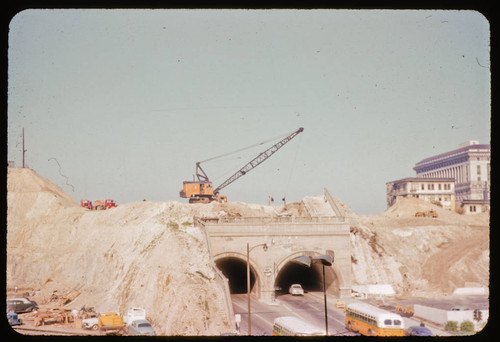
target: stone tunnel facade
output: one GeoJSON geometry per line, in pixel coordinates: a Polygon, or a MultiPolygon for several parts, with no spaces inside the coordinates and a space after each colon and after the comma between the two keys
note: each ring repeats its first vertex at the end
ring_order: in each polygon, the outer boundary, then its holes
{"type": "Polygon", "coordinates": [[[207,230],[210,242],[212,254],[215,261],[231,258],[238,260],[246,265],[247,259],[247,243],[250,249],[249,261],[253,278],[252,291],[259,300],[266,302],[275,302],[275,288],[278,275],[294,259],[302,255],[315,256],[327,254],[333,256],[333,265],[325,268],[327,291],[339,297],[345,297],[350,295],[351,281],[351,253],[350,248],[349,225],[343,217],[318,217],[308,218],[286,217],[277,217],[273,218],[226,218],[204,219],[203,224],[207,230]],[[267,250],[263,249],[263,244],[267,245],[267,250]]]}

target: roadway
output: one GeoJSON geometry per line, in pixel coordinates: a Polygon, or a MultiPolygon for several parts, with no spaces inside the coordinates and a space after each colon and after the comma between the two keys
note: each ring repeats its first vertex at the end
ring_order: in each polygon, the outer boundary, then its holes
{"type": "MultiPolygon", "coordinates": [[[[277,297],[276,304],[269,305],[258,301],[251,295],[251,313],[252,335],[272,335],[272,328],[274,319],[281,316],[296,316],[323,329],[325,328],[324,300],[322,292],[308,292],[301,296],[294,296],[286,294],[277,297]]],[[[335,307],[336,298],[328,295],[327,303],[329,335],[341,335],[350,334],[345,327],[345,315],[343,310],[335,307]]],[[[247,311],[248,307],[246,294],[232,294],[233,309],[235,314],[241,314],[240,335],[248,335],[248,316],[247,311]]]]}
{"type": "MultiPolygon", "coordinates": [[[[272,327],[274,319],[281,316],[296,316],[323,329],[325,328],[324,302],[323,292],[308,292],[301,296],[293,296],[289,294],[284,294],[277,297],[275,304],[268,304],[260,302],[253,296],[251,296],[251,313],[252,335],[272,335],[272,327]]],[[[345,326],[345,314],[343,310],[335,307],[335,303],[339,299],[329,294],[327,298],[328,326],[329,335],[353,335],[353,333],[347,330],[345,326]]],[[[247,311],[248,307],[246,294],[232,294],[231,297],[235,314],[240,314],[241,318],[240,327],[240,335],[248,335],[248,316],[247,311]]],[[[429,322],[425,322],[427,328],[431,330],[434,335],[441,336],[446,336],[450,334],[441,328],[429,322]]],[[[418,326],[421,321],[412,317],[403,317],[405,324],[405,328],[412,326],[418,326]]],[[[390,303],[384,305],[371,304],[393,311],[390,303]]],[[[441,303],[442,299],[429,300],[429,304],[441,303]]],[[[347,299],[345,303],[358,301],[353,299],[347,299]]]]}

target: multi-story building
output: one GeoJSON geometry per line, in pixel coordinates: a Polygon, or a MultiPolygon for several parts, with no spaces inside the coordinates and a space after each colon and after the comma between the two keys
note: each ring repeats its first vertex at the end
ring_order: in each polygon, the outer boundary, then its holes
{"type": "Polygon", "coordinates": [[[490,200],[490,184],[491,180],[490,163],[491,149],[489,144],[480,144],[476,141],[469,141],[460,145],[458,149],[427,158],[417,163],[413,169],[416,171],[416,177],[423,178],[438,178],[449,177],[455,179],[455,195],[456,199],[464,209],[466,213],[480,212],[489,210],[490,200]]]}
{"type": "Polygon", "coordinates": [[[436,204],[453,211],[455,208],[455,180],[452,178],[406,178],[395,181],[386,183],[387,205],[389,207],[396,203],[398,199],[411,197],[421,199],[428,202],[436,204]]]}

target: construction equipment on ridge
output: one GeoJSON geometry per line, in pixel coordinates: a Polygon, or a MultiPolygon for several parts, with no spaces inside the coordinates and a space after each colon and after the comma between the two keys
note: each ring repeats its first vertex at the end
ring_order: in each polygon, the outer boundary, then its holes
{"type": "MultiPolygon", "coordinates": [[[[196,173],[197,181],[183,181],[183,188],[180,192],[180,198],[189,198],[189,203],[208,203],[213,201],[217,201],[221,203],[227,203],[227,197],[218,194],[221,190],[262,163],[292,139],[305,129],[301,127],[260,154],[249,162],[220,185],[214,189],[213,184],[205,172],[201,167],[199,162],[196,163],[196,173]]],[[[206,161],[214,159],[219,157],[215,157],[204,161],[206,161]]]]}

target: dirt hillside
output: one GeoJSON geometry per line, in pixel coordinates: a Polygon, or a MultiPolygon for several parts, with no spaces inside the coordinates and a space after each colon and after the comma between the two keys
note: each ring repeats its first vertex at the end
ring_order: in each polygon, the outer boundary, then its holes
{"type": "Polygon", "coordinates": [[[452,294],[455,288],[472,286],[489,287],[489,214],[480,214],[467,216],[458,214],[421,200],[410,198],[399,201],[380,215],[357,215],[355,224],[351,225],[351,234],[353,262],[353,277],[358,284],[371,283],[390,283],[398,293],[410,296],[419,296],[432,297],[452,294]],[[438,218],[415,217],[416,211],[436,210],[438,218]]]}
{"type": "MultiPolygon", "coordinates": [[[[311,197],[302,202],[273,207],[239,202],[231,203],[190,204],[177,202],[138,202],[122,204],[112,210],[90,211],[79,206],[60,188],[28,169],[9,168],[7,187],[7,291],[17,288],[28,290],[34,299],[41,303],[48,300],[54,291],[61,294],[77,289],[80,294],[69,306],[78,309],[83,305],[95,307],[97,311],[114,311],[125,312],[128,307],[137,306],[145,308],[158,334],[167,335],[215,335],[231,330],[224,309],[224,294],[217,284],[214,270],[211,265],[204,233],[193,225],[193,216],[264,216],[287,215],[308,217],[314,214],[327,213],[323,196],[311,197]]],[[[410,296],[434,296],[451,293],[456,288],[470,285],[489,286],[489,224],[488,215],[462,216],[419,200],[400,201],[381,215],[357,215],[338,199],[334,200],[351,222],[352,279],[354,284],[390,283],[399,294],[410,296]],[[431,210],[438,211],[438,218],[415,218],[414,211],[431,210]]]]}
{"type": "Polygon", "coordinates": [[[129,307],[137,306],[145,308],[158,334],[173,335],[216,335],[229,330],[224,308],[223,294],[216,284],[203,234],[192,226],[192,215],[202,216],[218,209],[216,205],[198,205],[190,206],[175,202],[156,203],[144,202],[123,204],[112,210],[100,211],[88,211],[72,201],[61,189],[27,169],[8,169],[7,283],[7,290],[17,288],[34,290],[35,298],[41,303],[46,302],[54,291],[63,294],[77,288],[82,294],[71,304],[71,308],[79,308],[84,305],[93,306],[98,312],[107,311],[125,312],[129,307]]]}

